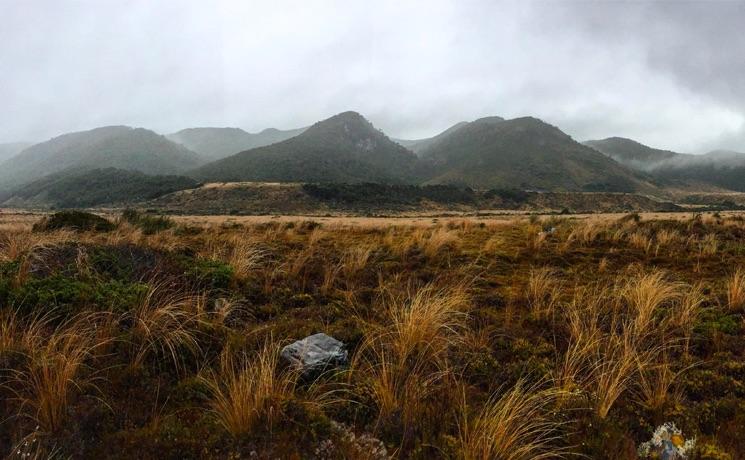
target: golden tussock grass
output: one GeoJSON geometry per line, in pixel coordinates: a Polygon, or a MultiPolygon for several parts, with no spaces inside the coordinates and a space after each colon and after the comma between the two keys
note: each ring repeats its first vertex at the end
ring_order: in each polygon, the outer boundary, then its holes
{"type": "Polygon", "coordinates": [[[574,226],[568,234],[562,246],[564,252],[574,245],[578,245],[582,247],[586,247],[594,242],[604,233],[606,229],[603,223],[598,221],[586,221],[578,225],[574,226]]]}
{"type": "Polygon", "coordinates": [[[657,232],[655,236],[655,239],[658,245],[662,247],[666,247],[671,246],[680,242],[682,237],[678,231],[674,230],[663,229],[657,232]]]}
{"type": "Polygon", "coordinates": [[[650,253],[653,245],[652,239],[646,234],[639,230],[629,234],[628,237],[628,242],[630,246],[643,251],[646,255],[650,253]]]}
{"type": "Polygon", "coordinates": [[[380,323],[368,324],[364,340],[352,360],[350,378],[358,378],[362,386],[371,394],[378,413],[378,424],[384,423],[392,414],[401,412],[402,422],[406,427],[418,420],[426,407],[425,400],[436,393],[441,397],[447,397],[446,389],[452,387],[453,374],[448,359],[447,351],[463,342],[469,299],[462,286],[438,289],[432,285],[428,285],[403,298],[395,296],[388,300],[384,317],[380,323]]]}
{"type": "Polygon", "coordinates": [[[420,349],[425,349],[428,354],[437,354],[449,346],[453,346],[460,336],[468,316],[469,299],[462,286],[440,289],[430,285],[419,289],[407,299],[394,299],[388,306],[386,312],[386,321],[375,339],[389,344],[401,363],[420,349]]]}
{"type": "Polygon", "coordinates": [[[663,346],[658,349],[654,349],[647,360],[637,359],[638,371],[635,381],[637,397],[642,406],[654,411],[658,411],[671,401],[675,402],[681,398],[675,388],[676,382],[681,374],[692,366],[686,366],[677,371],[673,369],[672,346],[663,346]]]}
{"type": "Polygon", "coordinates": [[[591,390],[597,416],[602,419],[606,418],[610,410],[617,400],[628,388],[639,369],[643,369],[649,359],[640,357],[631,334],[610,334],[603,339],[603,346],[597,348],[590,385],[591,390]]]}
{"type": "Polygon", "coordinates": [[[620,295],[631,309],[634,332],[637,336],[643,336],[653,324],[656,311],[665,304],[669,304],[680,298],[683,288],[683,284],[667,281],[665,272],[658,270],[633,276],[624,281],[620,289],[620,295]]]}
{"type": "Polygon", "coordinates": [[[548,459],[564,458],[567,454],[566,450],[557,446],[561,438],[562,422],[554,419],[551,415],[560,392],[554,389],[544,390],[535,385],[531,386],[521,380],[512,388],[499,397],[492,397],[473,415],[469,414],[469,408],[463,403],[463,414],[458,436],[459,458],[466,460],[481,460],[498,459],[503,460],[548,459]]]}
{"type": "Polygon", "coordinates": [[[0,355],[11,352],[24,353],[29,353],[37,349],[46,339],[45,331],[49,328],[53,317],[52,313],[34,315],[30,317],[22,317],[16,310],[8,309],[0,311],[0,355]]]}
{"type": "Polygon", "coordinates": [[[439,227],[434,229],[428,237],[422,239],[420,242],[422,253],[429,258],[433,258],[439,255],[443,251],[447,249],[453,250],[457,248],[460,242],[460,238],[456,231],[439,227]]]}
{"type": "Polygon", "coordinates": [[[195,354],[200,351],[196,335],[196,322],[198,318],[189,312],[202,300],[197,296],[169,293],[164,283],[155,282],[149,289],[142,300],[132,311],[127,313],[120,319],[120,323],[130,324],[129,328],[131,347],[130,365],[134,368],[140,368],[149,357],[158,357],[169,360],[178,368],[183,364],[183,359],[186,354],[195,354]]]}
{"type": "Polygon", "coordinates": [[[279,358],[279,346],[268,340],[258,353],[234,356],[228,348],[220,356],[219,368],[203,372],[200,379],[209,390],[211,411],[226,431],[236,438],[249,433],[260,423],[270,426],[281,419],[284,403],[294,395],[296,376],[291,371],[277,369],[279,358]]]}
{"type": "Polygon", "coordinates": [[[543,318],[551,315],[556,307],[561,293],[562,285],[556,274],[555,270],[548,267],[531,269],[529,276],[525,294],[528,305],[537,318],[543,318]]]}
{"type": "Polygon", "coordinates": [[[443,390],[443,383],[454,378],[451,371],[441,360],[435,367],[429,362],[426,348],[419,354],[403,361],[396,351],[389,349],[382,343],[371,343],[366,345],[363,353],[359,353],[352,362],[350,377],[361,381],[357,384],[366,388],[365,392],[370,394],[378,414],[376,425],[380,427],[396,414],[400,414],[403,427],[408,427],[417,421],[421,422],[421,416],[426,408],[426,399],[432,395],[443,390]]]}
{"type": "Polygon", "coordinates": [[[719,249],[719,241],[716,234],[710,233],[702,238],[700,242],[700,254],[703,256],[712,256],[716,255],[719,249]]]}
{"type": "Polygon", "coordinates": [[[76,317],[53,329],[40,340],[34,340],[30,347],[24,353],[25,361],[21,368],[13,370],[11,379],[8,386],[14,390],[15,398],[19,405],[19,413],[29,417],[43,432],[52,433],[58,432],[66,423],[68,410],[75,393],[83,391],[85,386],[91,386],[93,381],[90,373],[86,374],[87,368],[86,363],[93,355],[96,349],[110,339],[95,340],[88,322],[76,317]]]}
{"type": "Polygon", "coordinates": [[[731,310],[741,310],[745,305],[745,271],[741,268],[737,268],[733,274],[726,280],[726,295],[727,307],[731,310]]]}
{"type": "Polygon", "coordinates": [[[246,279],[252,275],[261,268],[262,264],[268,255],[267,249],[263,248],[253,239],[246,233],[225,238],[227,239],[208,238],[205,247],[200,254],[205,258],[213,260],[219,260],[229,265],[233,268],[235,277],[239,279],[246,279]]]}
{"type": "Polygon", "coordinates": [[[680,330],[683,336],[683,351],[687,354],[689,350],[694,328],[700,317],[702,312],[702,307],[707,299],[702,284],[698,284],[686,287],[686,291],[675,305],[668,319],[670,325],[680,330]]]}
{"type": "Polygon", "coordinates": [[[23,256],[27,255],[34,250],[46,248],[61,244],[73,240],[75,236],[73,232],[61,230],[51,232],[39,233],[25,230],[20,232],[4,232],[0,233],[0,262],[7,262],[19,259],[23,256]]]}

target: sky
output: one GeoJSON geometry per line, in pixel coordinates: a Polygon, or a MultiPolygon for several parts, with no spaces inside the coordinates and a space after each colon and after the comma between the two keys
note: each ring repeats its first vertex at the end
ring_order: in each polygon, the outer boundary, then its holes
{"type": "Polygon", "coordinates": [[[659,148],[695,153],[721,148],[745,151],[745,0],[645,1],[353,0],[233,0],[0,0],[0,142],[45,140],[61,133],[117,124],[145,127],[164,134],[195,126],[237,126],[252,132],[271,127],[288,129],[308,125],[342,111],[356,110],[393,138],[421,138],[431,136],[458,122],[496,114],[503,117],[536,116],[562,129],[579,141],[622,135],[659,148]]]}

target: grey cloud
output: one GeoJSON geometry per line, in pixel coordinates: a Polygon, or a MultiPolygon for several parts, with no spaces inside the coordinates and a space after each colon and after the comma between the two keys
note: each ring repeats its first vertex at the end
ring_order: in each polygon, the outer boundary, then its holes
{"type": "Polygon", "coordinates": [[[42,139],[67,131],[109,124],[128,124],[168,132],[191,126],[238,126],[253,131],[271,126],[281,128],[304,126],[343,110],[358,110],[391,136],[416,138],[434,134],[457,122],[489,115],[542,117],[581,140],[622,134],[659,147],[695,152],[712,146],[745,150],[745,90],[744,67],[745,35],[738,31],[745,22],[745,2],[590,2],[461,0],[381,1],[214,1],[85,0],[66,2],[39,0],[0,0],[3,26],[0,30],[0,141],[42,139]]]}

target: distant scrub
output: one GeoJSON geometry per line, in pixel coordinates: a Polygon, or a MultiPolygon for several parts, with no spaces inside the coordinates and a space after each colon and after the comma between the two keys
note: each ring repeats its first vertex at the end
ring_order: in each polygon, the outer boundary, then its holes
{"type": "Polygon", "coordinates": [[[175,226],[175,223],[172,219],[165,216],[151,216],[142,214],[135,210],[127,209],[122,214],[122,220],[127,222],[141,229],[144,234],[149,235],[157,233],[166,230],[175,226]]]}
{"type": "Polygon", "coordinates": [[[526,202],[530,198],[530,194],[524,190],[518,189],[512,189],[508,188],[506,189],[491,189],[484,193],[484,198],[489,199],[499,198],[505,201],[515,203],[522,203],[526,202]]]}
{"type": "Polygon", "coordinates": [[[324,201],[335,201],[350,204],[350,203],[380,207],[394,205],[415,205],[424,199],[440,203],[460,203],[469,204],[474,202],[476,198],[475,192],[469,188],[464,188],[448,185],[429,185],[425,186],[407,185],[388,185],[373,183],[351,184],[303,184],[303,190],[314,198],[324,201]]]}
{"type": "Polygon", "coordinates": [[[81,231],[85,231],[92,230],[102,232],[112,231],[116,226],[106,219],[91,213],[73,210],[71,211],[61,211],[44,218],[33,227],[33,231],[44,231],[66,229],[81,231]]]}
{"type": "Polygon", "coordinates": [[[192,179],[183,176],[147,175],[140,172],[110,168],[71,173],[67,172],[51,175],[28,184],[7,195],[22,200],[62,208],[89,207],[114,203],[130,203],[148,200],[173,192],[195,187],[199,184],[192,179]]]}

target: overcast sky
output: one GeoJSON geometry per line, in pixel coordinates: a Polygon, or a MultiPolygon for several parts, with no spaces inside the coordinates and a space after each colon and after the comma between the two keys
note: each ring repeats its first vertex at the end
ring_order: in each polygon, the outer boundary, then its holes
{"type": "Polygon", "coordinates": [[[579,140],[619,135],[659,147],[689,152],[720,148],[745,150],[745,1],[650,2],[445,0],[338,1],[178,0],[0,0],[0,142],[43,140],[65,132],[115,124],[147,127],[164,134],[192,126],[237,126],[254,132],[267,127],[290,128],[304,126],[344,110],[357,110],[392,137],[417,138],[434,134],[457,122],[494,114],[509,117],[534,115],[556,125],[579,140]]]}

